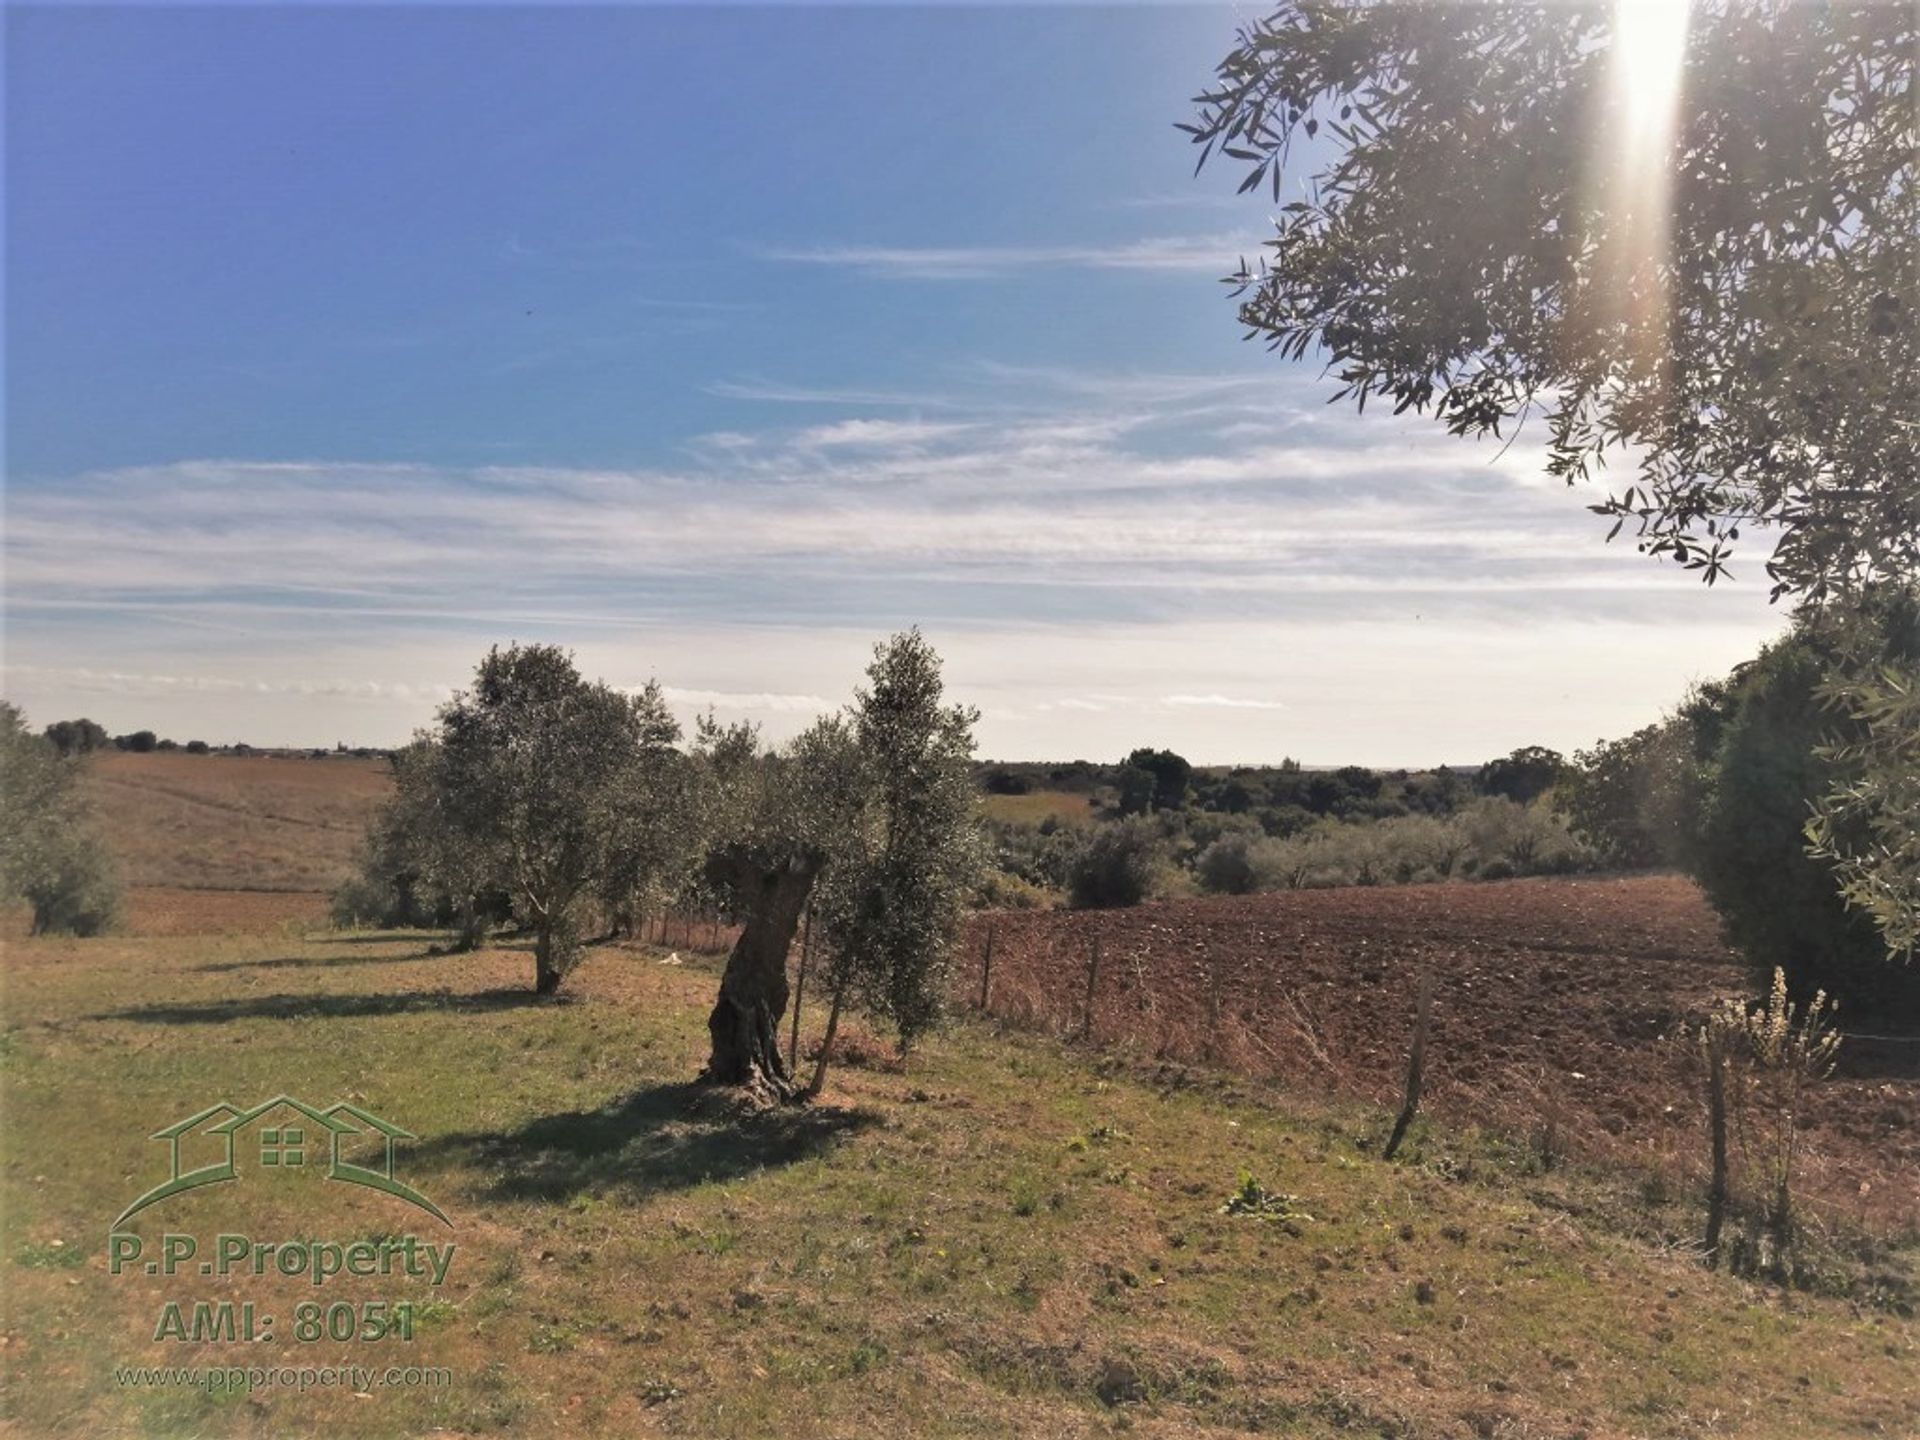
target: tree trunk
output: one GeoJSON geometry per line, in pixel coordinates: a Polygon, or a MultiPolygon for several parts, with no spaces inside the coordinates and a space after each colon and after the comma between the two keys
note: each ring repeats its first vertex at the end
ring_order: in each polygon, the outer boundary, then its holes
{"type": "Polygon", "coordinates": [[[1708,1098],[1711,1156],[1711,1172],[1707,1203],[1706,1231],[1704,1241],[1707,1263],[1717,1267],[1720,1257],[1721,1238],[1729,1197],[1729,1181],[1725,1041],[1710,1029],[1707,1040],[1708,1098]]]}
{"type": "Polygon", "coordinates": [[[742,1086],[784,1101],[793,1097],[793,1084],[779,1048],[778,1025],[788,1003],[787,956],[819,870],[819,861],[811,856],[785,856],[773,861],[762,855],[737,853],[715,858],[715,868],[723,868],[744,914],[742,931],[728,958],[716,1004],[708,1019],[712,1053],[702,1078],[709,1083],[742,1086]]]}
{"type": "Polygon", "coordinates": [[[536,976],[536,993],[550,996],[558,991],[563,975],[556,962],[554,926],[549,922],[543,921],[537,926],[535,950],[536,976]]]}
{"type": "Polygon", "coordinates": [[[487,925],[481,915],[477,895],[467,894],[461,900],[453,949],[455,953],[467,953],[479,949],[484,942],[487,925]]]}

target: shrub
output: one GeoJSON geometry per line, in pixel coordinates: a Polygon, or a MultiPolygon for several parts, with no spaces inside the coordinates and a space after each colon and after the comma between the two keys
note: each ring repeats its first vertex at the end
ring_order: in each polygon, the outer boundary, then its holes
{"type": "Polygon", "coordinates": [[[1592,856],[1544,801],[1526,807],[1504,798],[1489,797],[1475,803],[1459,817],[1480,877],[1490,879],[1489,867],[1503,861],[1509,875],[1563,873],[1589,865],[1592,856]]]}
{"type": "Polygon", "coordinates": [[[207,742],[200,740],[190,740],[184,747],[186,753],[194,755],[205,755],[209,753],[210,748],[207,742]]]}
{"type": "Polygon", "coordinates": [[[1380,823],[1380,834],[1388,876],[1395,883],[1415,883],[1422,879],[1445,878],[1453,874],[1468,849],[1467,838],[1459,825],[1427,815],[1412,815],[1380,823]]]}
{"type": "Polygon", "coordinates": [[[0,701],[0,896],[10,903],[24,901],[31,907],[33,934],[64,933],[90,937],[108,929],[117,915],[119,887],[109,855],[92,827],[79,786],[79,761],[63,758],[53,741],[30,733],[18,708],[0,701]]]}
{"type": "Polygon", "coordinates": [[[65,837],[39,874],[25,886],[25,897],[32,908],[31,933],[93,937],[109,931],[119,917],[120,887],[117,873],[106,850],[91,832],[75,831],[65,837]]]}
{"type": "Polygon", "coordinates": [[[976,890],[975,905],[986,909],[1031,910],[1055,908],[1064,898],[1059,891],[1038,885],[1006,871],[997,869],[988,871],[976,890]]]}
{"type": "Polygon", "coordinates": [[[1830,656],[1823,638],[1802,627],[1737,673],[1732,693],[1733,716],[1725,728],[1701,831],[1696,876],[1725,923],[1728,938],[1762,976],[1782,968],[1797,999],[1821,987],[1856,1004],[1867,998],[1914,998],[1914,974],[1886,964],[1886,949],[1869,917],[1848,910],[1831,864],[1807,854],[1805,830],[1812,804],[1834,786],[1832,768],[1817,752],[1840,718],[1823,711],[1816,694],[1827,678],[1830,656]]]}
{"type": "Polygon", "coordinates": [[[1200,853],[1195,866],[1196,874],[1203,889],[1211,893],[1239,895],[1253,893],[1263,888],[1261,882],[1260,850],[1271,842],[1258,833],[1231,832],[1218,837],[1200,853]]]}
{"type": "Polygon", "coordinates": [[[1137,817],[1097,827],[1085,840],[1069,861],[1067,878],[1070,901],[1076,908],[1115,908],[1138,904],[1154,892],[1165,857],[1164,844],[1158,828],[1145,818],[1137,817]]]}

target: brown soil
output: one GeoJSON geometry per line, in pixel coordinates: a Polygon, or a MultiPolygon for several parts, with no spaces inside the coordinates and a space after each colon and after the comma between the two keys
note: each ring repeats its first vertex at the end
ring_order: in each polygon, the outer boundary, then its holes
{"type": "Polygon", "coordinates": [[[384,760],[331,756],[322,759],[264,756],[187,755],[181,752],[107,753],[89,760],[88,784],[102,831],[131,885],[203,889],[308,891],[331,889],[350,873],[370,816],[391,789],[391,770],[384,760]]]}
{"type": "MultiPolygon", "coordinates": [[[[1638,1160],[1665,1173],[1691,1173],[1703,1145],[1696,1084],[1672,1035],[1719,996],[1748,993],[1750,980],[1719,940],[1717,920],[1693,884],[1674,876],[1644,876],[1311,891],[1161,903],[1108,912],[1003,912],[975,921],[961,983],[976,1000],[986,924],[994,926],[991,1010],[1017,1022],[1079,1034],[1094,938],[1101,946],[1091,1039],[1168,1063],[1205,1063],[1396,1103],[1402,1081],[1418,974],[1435,973],[1433,1032],[1426,1059],[1428,1106],[1450,1118],[1488,1123],[1538,1144],[1546,1126],[1572,1151],[1638,1160]]],[[[1846,1041],[1839,1073],[1817,1089],[1809,1118],[1800,1190],[1823,1210],[1880,1225],[1920,1226],[1920,1038],[1846,1041]]]]}

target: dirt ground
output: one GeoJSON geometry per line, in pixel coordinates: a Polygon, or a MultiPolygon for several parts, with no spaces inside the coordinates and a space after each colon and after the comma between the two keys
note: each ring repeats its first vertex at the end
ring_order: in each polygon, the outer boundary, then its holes
{"type": "MultiPolygon", "coordinates": [[[[1081,1030],[1094,939],[1100,947],[1090,1039],[1155,1060],[1208,1062],[1392,1104],[1403,1081],[1419,973],[1432,969],[1436,990],[1427,1071],[1428,1104],[1439,1114],[1499,1126],[1533,1143],[1642,1162],[1661,1175],[1691,1174],[1703,1149],[1698,1087],[1671,1035],[1719,996],[1748,993],[1749,979],[1720,942],[1716,918],[1691,882],[1667,875],[1310,891],[1160,903],[1117,912],[1004,912],[975,922],[963,967],[976,999],[988,924],[994,932],[990,1009],[1006,1018],[1069,1034],[1081,1030]]],[[[1800,1189],[1826,1214],[1903,1230],[1920,1226],[1920,1038],[1866,1039],[1846,1040],[1838,1074],[1817,1089],[1808,1123],[1800,1189]]],[[[1842,1017],[1844,1030],[1875,1031],[1868,1017],[1842,1017]]]]}

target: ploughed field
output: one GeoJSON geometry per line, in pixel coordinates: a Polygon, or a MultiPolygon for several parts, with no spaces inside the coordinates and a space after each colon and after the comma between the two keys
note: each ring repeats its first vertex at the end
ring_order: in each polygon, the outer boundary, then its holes
{"type": "Polygon", "coordinates": [[[232,890],[264,892],[325,892],[349,875],[368,820],[391,789],[391,770],[386,760],[333,756],[323,758],[106,752],[89,758],[88,780],[91,799],[128,884],[137,888],[232,890]]]}
{"type": "MultiPolygon", "coordinates": [[[[1658,1180],[1691,1185],[1705,1151],[1698,1087],[1674,1035],[1720,996],[1750,993],[1752,980],[1720,942],[1716,917],[1691,882],[1670,875],[1297,891],[1252,897],[1175,901],[1105,912],[1004,912],[975,921],[962,967],[962,984],[976,1004],[989,928],[994,936],[988,1007],[996,1014],[1161,1062],[1204,1063],[1393,1104],[1404,1079],[1419,974],[1431,969],[1435,982],[1425,1104],[1449,1120],[1485,1123],[1541,1151],[1633,1160],[1658,1180]],[[1089,1028],[1085,1003],[1095,940],[1100,952],[1089,1028]]],[[[1798,1186],[1821,1215],[1906,1230],[1920,1225],[1920,1037],[1864,1038],[1856,1032],[1843,1043],[1839,1072],[1813,1092],[1798,1186]]],[[[1843,1031],[1878,1033],[1873,1017],[1841,1014],[1843,1031]]]]}

